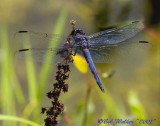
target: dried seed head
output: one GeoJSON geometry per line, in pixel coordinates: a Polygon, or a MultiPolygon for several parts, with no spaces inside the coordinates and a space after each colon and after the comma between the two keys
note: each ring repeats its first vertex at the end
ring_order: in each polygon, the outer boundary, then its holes
{"type": "Polygon", "coordinates": [[[70,23],[71,25],[75,25],[76,21],[75,20],[71,20],[70,23]]]}

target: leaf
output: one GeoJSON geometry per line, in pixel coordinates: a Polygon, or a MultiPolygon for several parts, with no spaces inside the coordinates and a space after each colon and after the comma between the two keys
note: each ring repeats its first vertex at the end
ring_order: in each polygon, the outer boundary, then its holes
{"type": "MultiPolygon", "coordinates": [[[[43,63],[39,77],[40,79],[38,83],[39,85],[39,90],[38,99],[41,99],[42,97],[42,95],[46,85],[47,82],[48,84],[48,76],[50,73],[52,69],[50,64],[44,64],[43,63]]],[[[65,8],[63,9],[62,9],[60,13],[55,26],[53,32],[53,34],[61,34],[63,32],[64,28],[68,13],[66,12],[68,12],[65,8]]],[[[59,41],[59,39],[54,40],[50,41],[49,47],[56,47],[58,45],[59,41]]],[[[48,63],[50,62],[48,61],[54,60],[50,58],[52,57],[48,57],[46,54],[45,60],[49,62],[48,63]]]]}
{"type": "Polygon", "coordinates": [[[0,120],[14,121],[22,122],[29,125],[34,126],[40,126],[40,125],[29,120],[26,120],[26,119],[15,116],[4,115],[0,115],[0,120]]]}
{"type": "Polygon", "coordinates": [[[144,107],[141,103],[138,97],[138,96],[137,92],[133,91],[130,91],[128,94],[128,102],[130,109],[132,113],[132,114],[136,114],[138,118],[146,118],[146,113],[144,109],[144,107]]]}

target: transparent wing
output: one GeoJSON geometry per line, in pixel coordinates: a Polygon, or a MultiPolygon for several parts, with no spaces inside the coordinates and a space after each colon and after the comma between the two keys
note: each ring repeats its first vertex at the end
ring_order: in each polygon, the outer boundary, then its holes
{"type": "Polygon", "coordinates": [[[38,32],[30,31],[19,31],[15,33],[14,37],[15,41],[14,46],[14,50],[12,50],[16,53],[16,57],[21,58],[23,58],[32,57],[34,61],[39,62],[47,63],[47,61],[45,61],[45,57],[47,56],[54,60],[56,59],[54,58],[58,50],[59,50],[65,47],[63,47],[63,43],[65,41],[65,37],[61,35],[55,34],[51,34],[38,32]],[[58,43],[58,48],[51,48],[57,46],[58,43]],[[60,41],[62,41],[63,38],[63,42],[60,41]],[[51,43],[53,44],[50,44],[51,43]]]}
{"type": "Polygon", "coordinates": [[[106,45],[102,46],[103,45],[99,46],[95,47],[95,46],[90,48],[89,50],[92,58],[95,63],[112,63],[114,59],[113,56],[113,52],[117,47],[119,45],[112,45],[104,46],[106,45]]]}
{"type": "Polygon", "coordinates": [[[31,38],[38,39],[42,39],[47,41],[52,39],[63,38],[64,36],[57,34],[51,34],[38,32],[32,31],[19,31],[15,33],[15,37],[17,38],[23,36],[23,35],[27,35],[31,38]]]}
{"type": "Polygon", "coordinates": [[[117,60],[117,56],[119,58],[127,59],[125,58],[134,56],[136,52],[137,53],[139,53],[137,54],[136,55],[138,56],[141,52],[141,54],[146,52],[149,48],[150,50],[151,44],[147,42],[140,42],[142,41],[138,42],[137,40],[137,42],[132,40],[128,40],[130,41],[127,41],[117,44],[104,45],[92,46],[89,48],[90,53],[94,62],[97,63],[110,63],[116,60],[117,60]]]}
{"type": "MultiPolygon", "coordinates": [[[[117,45],[109,45],[111,46],[107,45],[109,46],[103,45],[105,46],[99,45],[101,46],[94,46],[89,48],[90,53],[93,61],[96,63],[111,63],[113,60],[113,53],[112,53],[114,49],[115,49],[117,45]]],[[[76,49],[76,47],[74,47],[73,50],[76,50],[76,52],[82,56],[84,56],[82,50],[78,49],[77,51],[76,49]]]]}
{"type": "Polygon", "coordinates": [[[144,26],[142,23],[143,22],[137,21],[133,21],[135,22],[132,22],[126,25],[119,27],[106,30],[93,34],[89,36],[88,36],[90,40],[90,44],[92,45],[105,44],[116,44],[124,41],[134,36],[145,27],[144,26]]]}
{"type": "Polygon", "coordinates": [[[54,43],[54,41],[59,41],[59,43],[61,43],[60,41],[64,40],[63,41],[63,43],[66,37],[62,35],[56,34],[51,34],[38,32],[30,31],[19,31],[17,32],[16,32],[14,36],[16,43],[16,44],[18,47],[19,48],[23,48],[20,45],[24,44],[26,41],[29,41],[30,45],[34,48],[41,48],[48,47],[49,43],[52,42],[54,43]]]}
{"type": "Polygon", "coordinates": [[[62,47],[60,48],[29,48],[17,50],[19,51],[16,53],[16,57],[19,58],[25,59],[30,58],[30,59],[35,61],[38,62],[45,63],[49,63],[49,61],[46,61],[46,56],[47,58],[47,59],[51,59],[51,63],[52,62],[56,60],[58,60],[58,58],[57,51],[62,49],[62,47]]]}

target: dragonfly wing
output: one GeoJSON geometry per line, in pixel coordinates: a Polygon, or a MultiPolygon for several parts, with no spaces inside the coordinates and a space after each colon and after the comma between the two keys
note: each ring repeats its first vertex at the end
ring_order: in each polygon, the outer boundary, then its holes
{"type": "Polygon", "coordinates": [[[92,45],[97,44],[95,45],[100,44],[116,44],[124,41],[134,36],[144,28],[144,24],[143,26],[142,22],[138,21],[133,21],[135,22],[132,22],[126,25],[115,28],[110,29],[99,32],[92,35],[88,36],[90,40],[90,44],[92,45]]]}
{"type": "MultiPolygon", "coordinates": [[[[50,44],[52,41],[52,43],[57,43],[58,40],[58,44],[61,40],[65,40],[66,37],[58,34],[51,34],[38,32],[30,31],[19,31],[17,32],[16,32],[14,36],[16,43],[17,47],[18,46],[17,48],[22,48],[20,47],[26,43],[26,42],[30,42],[28,43],[32,46],[30,47],[37,48],[45,48],[43,47],[47,48],[50,44]]],[[[55,44],[51,44],[53,45],[55,44]]]]}
{"type": "Polygon", "coordinates": [[[91,46],[89,50],[93,60],[96,63],[110,63],[114,62],[117,58],[118,56],[118,58],[122,58],[124,59],[131,56],[135,55],[135,53],[140,52],[142,55],[142,50],[144,54],[149,48],[150,50],[151,44],[147,42],[144,43],[137,41],[129,39],[129,40],[123,42],[118,44],[102,45],[95,46],[91,46]]]}
{"type": "Polygon", "coordinates": [[[42,38],[46,39],[49,39],[63,37],[61,35],[57,34],[51,34],[38,32],[32,31],[19,31],[15,33],[15,37],[23,35],[28,35],[32,38],[37,38],[44,39],[42,38]]]}
{"type": "Polygon", "coordinates": [[[41,62],[45,63],[49,62],[45,60],[45,57],[51,57],[47,59],[50,59],[55,60],[55,58],[54,58],[58,50],[63,48],[63,43],[59,43],[62,39],[65,40],[64,38],[65,38],[64,36],[57,34],[51,34],[38,32],[30,31],[19,31],[15,33],[14,38],[14,50],[12,50],[16,53],[16,57],[21,58],[33,57],[32,58],[33,60],[37,62],[41,62]],[[57,46],[58,43],[58,48],[51,48],[57,46]]]}
{"type": "Polygon", "coordinates": [[[62,47],[60,48],[31,48],[21,49],[17,51],[19,52],[16,52],[16,57],[18,58],[22,58],[26,59],[28,58],[37,62],[46,63],[50,63],[58,60],[59,59],[57,53],[58,50],[62,49],[62,47]]]}
{"type": "Polygon", "coordinates": [[[92,58],[95,63],[112,63],[113,61],[113,56],[112,51],[116,48],[118,47],[114,46],[109,46],[111,47],[107,46],[98,46],[96,47],[91,47],[89,50],[92,58]]]}
{"type": "MultiPolygon", "coordinates": [[[[111,52],[115,46],[114,45],[109,47],[109,46],[104,45],[106,46],[104,46],[100,45],[98,46],[91,46],[89,49],[89,51],[94,62],[97,63],[111,63],[112,61],[112,57],[111,52]]],[[[73,49],[74,52],[76,49],[76,53],[77,53],[82,56],[84,56],[83,50],[82,52],[80,48],[79,50],[78,47],[74,46],[73,49]]]]}

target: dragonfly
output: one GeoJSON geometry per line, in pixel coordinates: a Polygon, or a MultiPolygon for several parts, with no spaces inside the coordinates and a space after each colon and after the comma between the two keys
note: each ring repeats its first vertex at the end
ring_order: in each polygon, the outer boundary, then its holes
{"type": "MultiPolygon", "coordinates": [[[[102,82],[99,75],[97,71],[94,63],[108,63],[112,62],[112,56],[111,51],[115,49],[120,47],[121,44],[125,43],[126,45],[125,41],[133,37],[143,29],[144,27],[143,23],[140,21],[133,21],[124,25],[104,30],[87,36],[82,29],[77,29],[73,28],[73,29],[69,35],[73,42],[66,46],[65,44],[61,46],[57,47],[38,48],[34,47],[30,48],[22,48],[18,50],[17,54],[21,55],[23,54],[31,51],[35,60],[40,61],[44,60],[41,57],[47,53],[51,56],[55,56],[57,51],[61,50],[62,49],[68,48],[69,45],[74,52],[74,56],[77,53],[83,56],[87,62],[90,69],[98,85],[102,92],[104,92],[104,88],[102,84],[102,82]]],[[[54,35],[30,31],[18,31],[17,34],[26,34],[30,35],[32,40],[32,36],[37,36],[41,39],[50,39],[50,38],[54,39],[61,36],[54,35]]],[[[149,42],[145,41],[140,41],[136,44],[146,44],[149,42]]]]}

